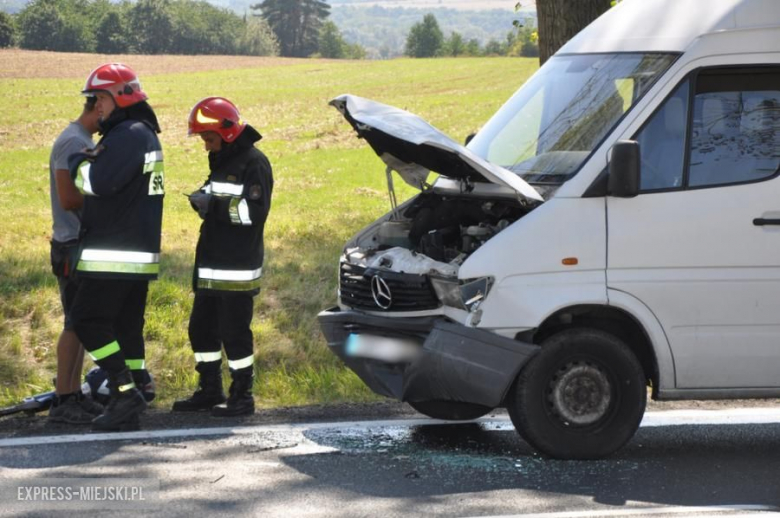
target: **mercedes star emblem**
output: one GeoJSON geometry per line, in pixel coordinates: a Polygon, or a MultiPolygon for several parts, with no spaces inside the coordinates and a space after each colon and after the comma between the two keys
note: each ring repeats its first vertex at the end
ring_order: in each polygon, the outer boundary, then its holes
{"type": "Polygon", "coordinates": [[[371,287],[373,298],[377,306],[385,310],[389,309],[392,303],[392,295],[389,287],[386,281],[376,274],[371,280],[371,287]]]}

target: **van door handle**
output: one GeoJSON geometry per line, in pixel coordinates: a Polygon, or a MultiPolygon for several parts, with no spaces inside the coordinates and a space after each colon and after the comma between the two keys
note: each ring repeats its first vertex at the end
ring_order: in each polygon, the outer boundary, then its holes
{"type": "Polygon", "coordinates": [[[774,225],[780,225],[780,219],[773,219],[757,218],[753,220],[753,225],[757,226],[774,225]]]}

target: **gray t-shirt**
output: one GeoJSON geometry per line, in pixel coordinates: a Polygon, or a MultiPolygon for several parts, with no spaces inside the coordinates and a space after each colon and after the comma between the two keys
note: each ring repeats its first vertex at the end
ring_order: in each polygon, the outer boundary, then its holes
{"type": "Polygon", "coordinates": [[[63,131],[56,140],[53,146],[50,157],[50,193],[53,221],[53,232],[52,239],[59,242],[64,242],[78,238],[80,226],[80,211],[68,211],[63,209],[58,201],[55,177],[55,171],[59,169],[68,169],[68,157],[83,150],[94,146],[90,133],[78,122],[71,122],[63,131]]]}

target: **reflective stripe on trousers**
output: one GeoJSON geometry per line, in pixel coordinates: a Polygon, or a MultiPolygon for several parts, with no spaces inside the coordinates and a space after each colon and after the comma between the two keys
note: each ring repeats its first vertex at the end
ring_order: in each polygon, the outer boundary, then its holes
{"type": "Polygon", "coordinates": [[[195,352],[194,356],[197,363],[221,361],[222,357],[221,352],[195,352]]]}
{"type": "Polygon", "coordinates": [[[125,363],[129,370],[141,370],[145,369],[145,359],[125,359],[125,363]]]}
{"type": "Polygon", "coordinates": [[[159,271],[159,253],[154,253],[127,251],[92,249],[84,249],[81,254],[77,269],[78,271],[95,272],[127,273],[134,274],[157,274],[159,271]]]}
{"type": "Polygon", "coordinates": [[[198,274],[197,285],[198,289],[207,289],[227,291],[246,291],[259,288],[262,272],[262,268],[251,270],[226,270],[206,268],[198,268],[197,273],[198,274]]]}
{"type": "Polygon", "coordinates": [[[228,360],[228,365],[231,370],[237,370],[249,367],[254,364],[254,360],[253,356],[248,356],[238,360],[228,360]]]}
{"type": "Polygon", "coordinates": [[[96,362],[105,358],[120,351],[120,347],[118,341],[114,341],[93,351],[88,351],[89,356],[96,362]]]}

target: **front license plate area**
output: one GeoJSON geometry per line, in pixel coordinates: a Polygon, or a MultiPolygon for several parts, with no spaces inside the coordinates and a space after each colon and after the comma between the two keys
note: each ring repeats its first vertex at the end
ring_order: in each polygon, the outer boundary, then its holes
{"type": "Polygon", "coordinates": [[[400,363],[412,361],[419,355],[421,348],[421,343],[412,339],[365,334],[356,334],[352,333],[348,337],[345,350],[347,356],[358,358],[364,358],[377,360],[392,363],[400,363]]]}

